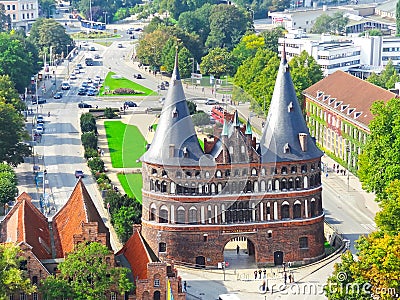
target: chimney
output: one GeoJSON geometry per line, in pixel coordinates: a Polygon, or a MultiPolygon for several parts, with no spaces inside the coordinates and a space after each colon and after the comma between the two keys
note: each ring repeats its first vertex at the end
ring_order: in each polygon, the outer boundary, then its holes
{"type": "Polygon", "coordinates": [[[174,144],[170,144],[169,147],[169,157],[172,158],[174,157],[175,151],[175,146],[174,144]]]}
{"type": "Polygon", "coordinates": [[[300,146],[302,151],[305,152],[307,151],[307,134],[305,133],[299,133],[299,138],[300,146]]]}

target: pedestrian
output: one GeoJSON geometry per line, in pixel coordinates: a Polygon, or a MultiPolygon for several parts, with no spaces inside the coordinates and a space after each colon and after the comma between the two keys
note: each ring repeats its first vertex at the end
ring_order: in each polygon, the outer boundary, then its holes
{"type": "Polygon", "coordinates": [[[290,274],[288,275],[289,283],[293,282],[292,281],[292,275],[290,274]]]}
{"type": "Polygon", "coordinates": [[[187,292],[187,283],[188,282],[184,281],[183,286],[184,292],[187,292]]]}
{"type": "Polygon", "coordinates": [[[294,274],[292,272],[291,277],[291,279],[294,284],[294,274]]]}
{"type": "Polygon", "coordinates": [[[333,164],[333,170],[337,169],[336,168],[336,164],[333,164]]]}
{"type": "Polygon", "coordinates": [[[344,169],[343,174],[345,177],[346,173],[346,169],[344,169]]]}
{"type": "Polygon", "coordinates": [[[258,271],[259,277],[260,280],[261,278],[262,270],[261,269],[258,271]]]}
{"type": "Polygon", "coordinates": [[[325,174],[326,178],[328,178],[328,173],[325,174]]]}
{"type": "Polygon", "coordinates": [[[255,270],[254,273],[255,281],[257,278],[257,270],[255,270]]]}
{"type": "Polygon", "coordinates": [[[101,156],[104,156],[104,150],[101,150],[101,156]]]}
{"type": "Polygon", "coordinates": [[[287,274],[285,271],[284,276],[284,283],[286,286],[287,280],[287,274]]]}
{"type": "Polygon", "coordinates": [[[236,250],[237,254],[239,254],[240,249],[239,245],[237,245],[236,250]]]}
{"type": "Polygon", "coordinates": [[[264,269],[263,272],[263,277],[265,280],[266,276],[266,269],[264,269]]]}

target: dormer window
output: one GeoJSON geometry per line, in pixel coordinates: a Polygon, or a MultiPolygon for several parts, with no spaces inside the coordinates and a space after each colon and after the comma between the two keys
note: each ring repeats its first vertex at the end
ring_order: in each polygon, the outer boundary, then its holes
{"type": "Polygon", "coordinates": [[[359,112],[355,112],[354,117],[356,120],[359,116],[360,118],[360,115],[363,113],[359,112]]]}
{"type": "Polygon", "coordinates": [[[317,98],[319,98],[323,96],[324,92],[320,91],[317,91],[317,98]]]}
{"type": "Polygon", "coordinates": [[[348,115],[352,114],[355,110],[355,108],[349,108],[348,111],[347,115],[348,113],[348,115]]]}
{"type": "Polygon", "coordinates": [[[337,98],[330,98],[329,101],[329,105],[330,105],[337,100],[335,99],[337,98]]]}
{"type": "Polygon", "coordinates": [[[330,95],[324,95],[322,99],[324,101],[328,100],[330,97],[330,95]]]}
{"type": "Polygon", "coordinates": [[[178,116],[178,112],[176,108],[175,107],[172,113],[173,114],[173,118],[177,118],[178,116]]]}
{"type": "Polygon", "coordinates": [[[183,150],[183,154],[186,159],[189,155],[189,153],[187,147],[184,147],[183,150]]]}
{"type": "Polygon", "coordinates": [[[293,110],[293,102],[290,102],[288,106],[288,112],[292,112],[293,110]]]}
{"type": "Polygon", "coordinates": [[[348,105],[342,105],[341,108],[342,113],[344,110],[345,110],[350,106],[348,105]]]}
{"type": "Polygon", "coordinates": [[[334,107],[337,108],[342,104],[342,101],[339,101],[335,102],[335,103],[334,107]]]}
{"type": "Polygon", "coordinates": [[[284,153],[290,153],[290,147],[288,143],[287,142],[284,146],[284,150],[283,148],[284,153]]]}

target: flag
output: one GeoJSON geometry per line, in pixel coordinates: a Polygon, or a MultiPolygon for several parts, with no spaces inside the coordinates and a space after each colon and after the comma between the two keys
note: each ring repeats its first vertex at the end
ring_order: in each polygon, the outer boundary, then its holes
{"type": "Polygon", "coordinates": [[[172,294],[171,284],[168,278],[167,285],[167,300],[174,300],[173,293],[172,294]]]}

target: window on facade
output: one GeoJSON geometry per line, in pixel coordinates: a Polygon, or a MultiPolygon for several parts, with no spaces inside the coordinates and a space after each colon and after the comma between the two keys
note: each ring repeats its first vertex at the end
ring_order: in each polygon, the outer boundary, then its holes
{"type": "Polygon", "coordinates": [[[183,207],[179,207],[177,211],[177,222],[175,223],[180,224],[184,224],[185,222],[185,209],[183,207]]]}
{"type": "Polygon", "coordinates": [[[216,176],[217,178],[221,178],[222,176],[222,172],[219,170],[216,171],[216,176]]]}
{"type": "Polygon", "coordinates": [[[289,205],[287,204],[283,205],[281,207],[281,219],[288,219],[289,217],[289,205]]]}
{"type": "Polygon", "coordinates": [[[300,203],[296,203],[295,205],[294,203],[293,210],[293,218],[296,219],[301,218],[301,205],[300,203]]]}
{"type": "Polygon", "coordinates": [[[207,170],[205,173],[205,178],[210,178],[210,174],[207,170]]]}
{"type": "Polygon", "coordinates": [[[37,276],[33,276],[32,279],[32,283],[33,285],[37,285],[38,281],[38,277],[37,276]]]}
{"type": "Polygon", "coordinates": [[[32,294],[32,299],[34,300],[38,300],[38,295],[36,292],[32,294]]]}
{"type": "Polygon", "coordinates": [[[267,237],[270,238],[272,238],[272,232],[270,229],[267,233],[267,237]]]}
{"type": "Polygon", "coordinates": [[[190,208],[189,213],[189,223],[192,224],[196,224],[197,222],[197,209],[195,207],[191,207],[193,208],[190,208]]]}
{"type": "Polygon", "coordinates": [[[115,292],[111,292],[111,300],[117,300],[117,293],[115,292]]]}
{"type": "Polygon", "coordinates": [[[308,247],[308,237],[300,237],[299,240],[299,248],[302,249],[307,249],[308,247]]]}
{"type": "Polygon", "coordinates": [[[159,245],[159,252],[166,252],[166,243],[164,242],[160,242],[159,245]]]}
{"type": "Polygon", "coordinates": [[[24,293],[20,293],[20,295],[19,299],[22,300],[26,300],[26,294],[24,293]]]}
{"type": "Polygon", "coordinates": [[[12,5],[12,10],[15,10],[16,8],[16,6],[14,5],[12,5]]]}
{"type": "Polygon", "coordinates": [[[160,279],[154,279],[154,287],[159,287],[160,285],[160,279]]]}
{"type": "Polygon", "coordinates": [[[20,263],[20,270],[27,270],[27,260],[21,260],[20,263]]]}
{"type": "Polygon", "coordinates": [[[161,208],[160,210],[159,223],[168,223],[168,211],[166,207],[165,208],[161,208]]]}
{"type": "Polygon", "coordinates": [[[225,170],[225,177],[229,177],[230,175],[230,170],[225,170]]]}

